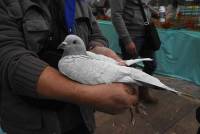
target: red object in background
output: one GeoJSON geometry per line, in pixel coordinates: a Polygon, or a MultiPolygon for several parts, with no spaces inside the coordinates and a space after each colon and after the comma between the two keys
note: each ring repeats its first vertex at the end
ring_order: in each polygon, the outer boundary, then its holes
{"type": "Polygon", "coordinates": [[[174,25],[170,22],[168,21],[166,22],[161,24],[161,27],[164,28],[170,28],[174,25]]]}
{"type": "Polygon", "coordinates": [[[101,16],[96,16],[96,19],[101,20],[110,20],[110,17],[108,16],[103,16],[105,15],[101,16]]]}
{"type": "Polygon", "coordinates": [[[106,20],[110,20],[110,17],[108,16],[103,16],[103,19],[106,20]]]}
{"type": "Polygon", "coordinates": [[[185,22],[185,24],[186,28],[193,29],[195,29],[195,23],[193,21],[189,20],[185,22]]]}

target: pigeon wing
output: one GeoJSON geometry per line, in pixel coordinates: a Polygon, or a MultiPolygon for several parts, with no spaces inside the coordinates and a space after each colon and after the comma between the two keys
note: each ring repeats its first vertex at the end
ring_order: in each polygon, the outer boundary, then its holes
{"type": "Polygon", "coordinates": [[[88,51],[86,52],[88,56],[94,59],[103,61],[115,64],[117,64],[117,62],[113,59],[109,57],[99,54],[96,54],[92,52],[88,51]]]}
{"type": "Polygon", "coordinates": [[[131,73],[130,72],[131,68],[125,67],[99,60],[94,59],[88,56],[81,55],[78,55],[74,56],[67,56],[63,58],[59,61],[58,67],[60,72],[61,72],[65,75],[74,80],[84,84],[92,84],[92,85],[104,83],[121,82],[129,83],[133,83],[135,82],[130,76],[131,73]]]}

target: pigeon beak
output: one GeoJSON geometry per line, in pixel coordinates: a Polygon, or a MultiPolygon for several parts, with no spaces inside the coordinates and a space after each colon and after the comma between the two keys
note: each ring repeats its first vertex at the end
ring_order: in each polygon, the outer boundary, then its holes
{"type": "Polygon", "coordinates": [[[57,48],[58,49],[64,49],[64,46],[68,44],[66,42],[62,42],[57,48]]]}

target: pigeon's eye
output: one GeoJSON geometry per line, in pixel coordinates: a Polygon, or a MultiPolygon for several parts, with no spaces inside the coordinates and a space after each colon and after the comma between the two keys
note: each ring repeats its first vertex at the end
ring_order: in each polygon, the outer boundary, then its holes
{"type": "Polygon", "coordinates": [[[74,42],[73,40],[73,44],[76,44],[77,43],[76,39],[74,42]]]}

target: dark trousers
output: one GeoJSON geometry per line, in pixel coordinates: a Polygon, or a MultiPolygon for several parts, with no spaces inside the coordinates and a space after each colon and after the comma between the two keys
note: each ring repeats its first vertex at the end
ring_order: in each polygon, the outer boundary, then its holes
{"type": "MultiPolygon", "coordinates": [[[[196,119],[198,122],[199,124],[200,122],[200,108],[199,106],[196,110],[196,119]]],[[[198,134],[200,134],[200,128],[199,126],[197,133],[198,134]]]]}
{"type": "MultiPolygon", "coordinates": [[[[61,134],[91,134],[88,130],[85,125],[81,125],[67,132],[61,134]]],[[[5,134],[16,134],[16,132],[8,132],[5,134]]],[[[17,132],[17,134],[18,134],[18,133],[17,132]]],[[[35,134],[35,133],[34,132],[34,134],[35,134]]]]}
{"type": "Polygon", "coordinates": [[[91,134],[88,130],[86,126],[85,125],[81,125],[77,127],[68,132],[62,134],[91,134]]]}
{"type": "Polygon", "coordinates": [[[152,61],[145,61],[143,62],[144,66],[143,71],[151,75],[155,70],[157,66],[156,60],[155,57],[155,51],[154,51],[150,49],[146,49],[144,46],[144,37],[143,36],[139,37],[135,37],[132,39],[134,42],[136,46],[137,52],[137,53],[136,57],[131,57],[127,52],[126,54],[125,47],[124,48],[125,44],[124,45],[120,39],[119,42],[121,49],[123,59],[127,60],[133,58],[135,58],[139,56],[142,58],[151,58],[154,60],[152,61]]]}

